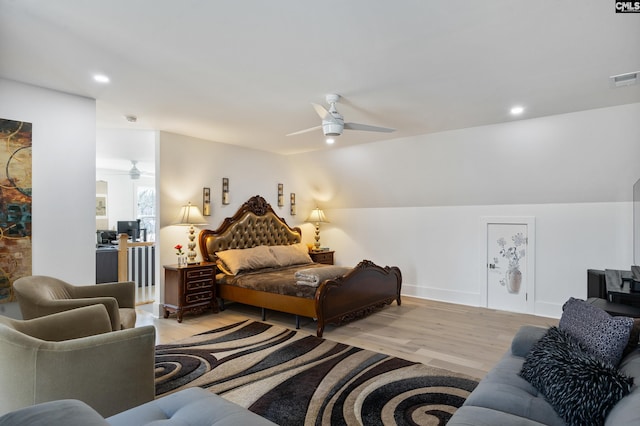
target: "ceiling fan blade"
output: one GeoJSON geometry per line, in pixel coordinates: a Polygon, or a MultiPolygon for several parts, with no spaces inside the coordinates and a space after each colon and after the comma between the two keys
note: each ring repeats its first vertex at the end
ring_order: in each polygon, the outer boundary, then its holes
{"type": "Polygon", "coordinates": [[[368,125],[356,123],[344,123],[344,129],[353,130],[367,131],[380,132],[390,133],[395,131],[396,129],[368,125]]]}
{"type": "Polygon", "coordinates": [[[312,105],[314,108],[317,114],[324,120],[332,120],[334,119],[330,112],[325,108],[322,106],[318,104],[312,103],[312,105]]]}
{"type": "Polygon", "coordinates": [[[305,133],[320,129],[322,128],[321,124],[320,126],[317,126],[310,128],[302,130],[285,135],[287,136],[291,136],[305,133]]]}

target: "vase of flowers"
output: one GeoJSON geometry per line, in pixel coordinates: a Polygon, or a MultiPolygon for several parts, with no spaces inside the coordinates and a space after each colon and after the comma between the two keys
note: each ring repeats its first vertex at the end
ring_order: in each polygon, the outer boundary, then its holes
{"type": "Polygon", "coordinates": [[[520,267],[519,262],[526,254],[527,237],[524,237],[522,233],[518,233],[510,238],[514,244],[508,248],[505,238],[500,238],[496,241],[500,247],[500,255],[508,261],[508,265],[504,279],[500,280],[501,285],[505,286],[508,292],[515,294],[519,293],[522,282],[522,273],[519,268],[520,267]]]}
{"type": "Polygon", "coordinates": [[[522,272],[517,268],[507,270],[505,275],[506,287],[509,293],[515,294],[519,293],[521,285],[522,279],[522,272]]]}
{"type": "Polygon", "coordinates": [[[183,250],[182,249],[182,245],[178,244],[174,247],[174,248],[178,257],[178,267],[181,267],[186,265],[186,261],[183,250]]]}

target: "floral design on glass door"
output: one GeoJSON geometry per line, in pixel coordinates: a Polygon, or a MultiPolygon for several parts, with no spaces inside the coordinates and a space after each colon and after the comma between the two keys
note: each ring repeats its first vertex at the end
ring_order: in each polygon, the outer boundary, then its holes
{"type": "MultiPolygon", "coordinates": [[[[520,260],[526,256],[526,248],[528,240],[521,232],[514,234],[510,239],[512,243],[508,243],[504,237],[498,238],[497,243],[500,248],[499,255],[507,262],[507,266],[504,277],[500,280],[500,284],[505,287],[509,293],[518,294],[522,283],[522,273],[520,269],[520,260]]],[[[494,256],[494,264],[500,265],[500,258],[494,256]]]]}

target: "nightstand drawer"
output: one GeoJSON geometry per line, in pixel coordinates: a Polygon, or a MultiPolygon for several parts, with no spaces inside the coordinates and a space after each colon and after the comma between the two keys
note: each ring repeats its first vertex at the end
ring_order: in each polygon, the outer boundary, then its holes
{"type": "Polygon", "coordinates": [[[319,252],[310,252],[309,254],[311,258],[314,262],[319,263],[333,265],[334,263],[334,251],[321,251],[319,252]]]}
{"type": "Polygon", "coordinates": [[[196,280],[188,281],[186,284],[186,292],[198,291],[201,290],[206,289],[210,289],[213,285],[213,280],[211,279],[206,279],[202,280],[196,280]]]}
{"type": "Polygon", "coordinates": [[[194,304],[200,302],[205,302],[210,303],[211,299],[212,299],[213,295],[212,291],[207,291],[205,292],[196,293],[190,294],[186,294],[185,297],[185,302],[187,305],[194,304]]]}
{"type": "Polygon", "coordinates": [[[211,268],[203,268],[201,269],[187,270],[186,277],[187,275],[187,279],[194,279],[206,277],[212,277],[213,275],[213,269],[211,268]]]}

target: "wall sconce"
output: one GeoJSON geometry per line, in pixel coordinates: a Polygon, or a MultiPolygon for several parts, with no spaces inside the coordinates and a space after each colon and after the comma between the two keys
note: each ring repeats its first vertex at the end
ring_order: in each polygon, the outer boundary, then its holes
{"type": "Polygon", "coordinates": [[[277,205],[280,207],[284,206],[283,183],[279,183],[278,186],[277,201],[277,205]]]}
{"type": "Polygon", "coordinates": [[[291,216],[296,215],[296,206],[295,193],[291,193],[290,196],[290,214],[293,215],[291,216]]]}
{"type": "Polygon", "coordinates": [[[210,188],[204,186],[203,191],[203,215],[206,216],[210,216],[211,214],[211,205],[210,200],[211,202],[210,193],[210,188]]]}
{"type": "Polygon", "coordinates": [[[222,178],[222,204],[224,205],[228,205],[229,203],[229,179],[227,178],[222,178]]]}

